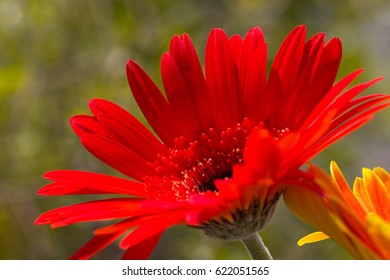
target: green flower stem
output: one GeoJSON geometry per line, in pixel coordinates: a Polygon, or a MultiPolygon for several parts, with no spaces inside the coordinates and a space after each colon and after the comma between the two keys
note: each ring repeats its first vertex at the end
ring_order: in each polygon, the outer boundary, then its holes
{"type": "Polygon", "coordinates": [[[250,255],[253,260],[271,260],[273,259],[268,249],[267,249],[258,233],[253,233],[253,234],[247,237],[241,239],[250,255]]]}

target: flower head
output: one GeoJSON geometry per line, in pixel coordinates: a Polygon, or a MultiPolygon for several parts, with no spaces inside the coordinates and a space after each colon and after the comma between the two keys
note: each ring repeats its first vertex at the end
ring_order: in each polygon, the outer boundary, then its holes
{"type": "Polygon", "coordinates": [[[331,162],[331,178],[316,166],[310,166],[307,171],[307,175],[320,187],[320,191],[302,190],[297,191],[294,187],[288,187],[284,193],[287,204],[292,210],[309,223],[323,232],[316,232],[301,239],[297,244],[301,245],[319,241],[331,237],[341,244],[356,259],[390,259],[390,175],[382,168],[367,169],[363,167],[363,177],[355,180],[352,191],[335,162],[331,162]]]}
{"type": "Polygon", "coordinates": [[[165,96],[144,71],[133,60],[127,63],[127,75],[130,87],[139,106],[157,136],[153,134],[127,111],[109,101],[94,99],[89,103],[93,116],[79,115],[71,118],[71,125],[83,144],[93,155],[131,179],[127,179],[82,171],[51,171],[44,176],[53,182],[38,191],[42,195],[91,194],[120,194],[126,197],[94,201],[58,208],[43,214],[36,220],[36,224],[50,224],[54,227],[96,220],[121,219],[116,223],[94,231],[95,237],[77,252],[72,258],[87,258],[122,236],[120,247],[127,250],[123,258],[147,258],[163,231],[174,224],[185,224],[202,228],[209,235],[225,239],[241,238],[261,229],[269,219],[282,190],[282,182],[293,179],[301,165],[335,141],[366,123],[375,112],[389,105],[389,97],[381,94],[355,98],[360,93],[379,79],[367,82],[343,91],[362,71],[355,71],[333,86],[341,58],[341,42],[336,38],[325,44],[325,34],[319,33],[306,42],[306,28],[300,25],[287,36],[275,58],[267,80],[266,76],[267,47],[260,27],[251,28],[243,40],[238,34],[228,38],[222,29],[216,29],[211,32],[206,46],[204,74],[189,35],[173,36],[167,53],[162,56],[161,73],[165,96]]]}

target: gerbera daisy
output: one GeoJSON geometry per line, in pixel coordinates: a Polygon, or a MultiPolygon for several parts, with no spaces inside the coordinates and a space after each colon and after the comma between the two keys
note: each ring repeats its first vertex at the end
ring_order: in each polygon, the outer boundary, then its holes
{"type": "Polygon", "coordinates": [[[382,168],[367,169],[363,168],[363,177],[355,180],[352,191],[335,162],[331,162],[331,178],[318,167],[311,165],[305,174],[321,188],[319,192],[300,188],[298,190],[294,187],[287,187],[284,193],[285,201],[292,211],[322,232],[316,232],[301,239],[298,243],[300,245],[320,241],[331,237],[340,244],[356,259],[390,259],[390,175],[382,168]]]}
{"type": "Polygon", "coordinates": [[[108,101],[95,99],[89,103],[93,116],[79,115],[71,119],[71,125],[85,147],[95,156],[110,166],[126,175],[129,179],[81,171],[51,171],[44,176],[54,182],[38,190],[40,195],[93,194],[119,194],[129,196],[94,201],[63,207],[44,213],[36,220],[35,224],[50,224],[55,227],[96,220],[121,219],[116,223],[96,230],[91,240],[71,257],[87,259],[121,236],[120,247],[126,250],[124,258],[147,258],[166,228],[176,224],[185,224],[201,228],[210,236],[226,239],[241,239],[251,242],[251,237],[265,225],[272,214],[282,189],[281,181],[292,180],[299,167],[330,144],[364,124],[379,110],[389,105],[389,97],[381,94],[355,98],[359,93],[380,79],[375,79],[343,91],[363,70],[354,71],[333,86],[341,58],[341,42],[336,37],[325,45],[325,34],[319,33],[306,42],[306,26],[297,26],[286,38],[277,54],[266,80],[267,47],[260,27],[251,28],[243,40],[238,34],[228,38],[222,29],[213,29],[206,45],[204,74],[189,35],[174,36],[170,44],[169,51],[162,56],[161,72],[165,95],[136,63],[130,60],[127,65],[127,76],[133,95],[157,137],[124,109],[108,101]]]}

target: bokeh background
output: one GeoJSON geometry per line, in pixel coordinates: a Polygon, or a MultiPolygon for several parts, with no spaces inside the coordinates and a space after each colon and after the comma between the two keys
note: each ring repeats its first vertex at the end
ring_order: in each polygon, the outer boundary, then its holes
{"type": "MultiPolygon", "coordinates": [[[[50,0],[0,0],[0,259],[66,259],[91,237],[91,232],[99,223],[86,223],[53,230],[46,226],[33,226],[34,219],[41,213],[55,207],[86,201],[90,197],[37,197],[36,190],[48,182],[41,178],[44,172],[55,169],[77,169],[116,174],[112,169],[99,162],[84,149],[68,125],[68,120],[73,114],[88,113],[88,101],[95,97],[109,99],[126,108],[140,119],[144,120],[132,97],[125,74],[125,66],[128,58],[136,60],[160,86],[159,61],[162,53],[167,50],[170,38],[175,34],[190,33],[202,61],[206,39],[211,28],[222,27],[229,34],[237,33],[244,35],[250,27],[257,25],[262,28],[268,41],[270,63],[285,36],[295,26],[303,23],[307,25],[309,37],[324,30],[329,38],[339,36],[343,43],[343,57],[339,78],[358,68],[366,68],[359,82],[383,75],[386,79],[365,92],[390,92],[390,2],[383,0],[308,1],[304,0],[248,0],[244,1],[176,0],[169,1],[147,0],[82,0],[72,1],[50,0]]],[[[337,143],[315,158],[314,162],[327,170],[330,161],[336,159],[351,184],[354,177],[361,174],[361,166],[373,167],[379,165],[390,170],[390,109],[378,114],[368,125],[337,143]]],[[[339,246],[331,240],[298,248],[295,241],[313,230],[291,214],[281,201],[274,219],[261,234],[275,259],[350,259],[349,255],[339,246]]],[[[202,232],[182,226],[169,229],[163,237],[152,255],[153,259],[248,259],[241,242],[224,242],[208,238],[202,232]]],[[[121,251],[114,245],[103,251],[96,259],[120,258],[121,251]]]]}

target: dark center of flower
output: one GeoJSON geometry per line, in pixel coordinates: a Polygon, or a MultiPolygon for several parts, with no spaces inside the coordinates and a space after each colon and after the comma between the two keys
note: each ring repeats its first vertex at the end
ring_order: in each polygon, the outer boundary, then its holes
{"type": "Polygon", "coordinates": [[[214,182],[215,179],[220,179],[231,178],[232,176],[232,171],[230,170],[228,171],[226,171],[225,174],[221,174],[220,176],[215,176],[214,178],[210,178],[208,182],[205,182],[200,185],[199,186],[199,190],[200,192],[213,191],[218,191],[218,190],[215,185],[214,182]]]}

